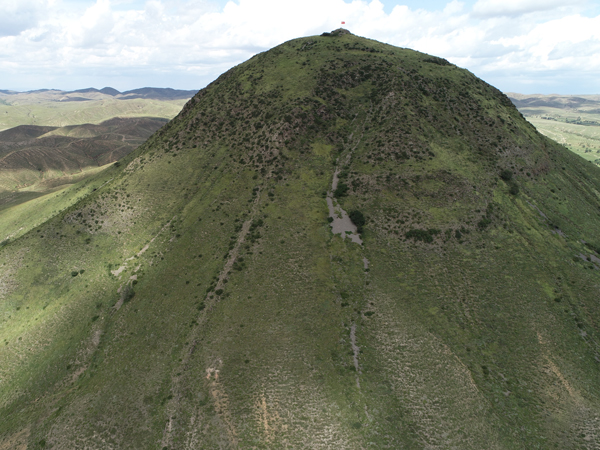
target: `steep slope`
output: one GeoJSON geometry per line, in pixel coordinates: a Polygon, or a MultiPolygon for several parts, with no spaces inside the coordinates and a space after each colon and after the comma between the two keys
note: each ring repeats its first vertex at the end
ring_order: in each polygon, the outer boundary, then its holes
{"type": "Polygon", "coordinates": [[[537,133],[501,92],[442,59],[338,32],[289,41],[230,70],[194,97],[176,118],[123,160],[80,187],[85,198],[31,232],[5,245],[0,253],[0,448],[28,444],[30,448],[455,448],[466,449],[597,448],[599,444],[598,322],[600,170],[537,133]]]}

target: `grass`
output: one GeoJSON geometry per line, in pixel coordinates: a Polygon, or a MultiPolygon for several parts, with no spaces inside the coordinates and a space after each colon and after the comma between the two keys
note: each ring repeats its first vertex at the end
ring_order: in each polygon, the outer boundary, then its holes
{"type": "Polygon", "coordinates": [[[83,188],[86,179],[95,175],[113,164],[92,168],[79,174],[57,181],[70,182],[56,186],[35,185],[27,189],[15,192],[5,193],[0,197],[0,239],[13,239],[26,233],[67,208],[89,193],[89,189],[83,188]]]}

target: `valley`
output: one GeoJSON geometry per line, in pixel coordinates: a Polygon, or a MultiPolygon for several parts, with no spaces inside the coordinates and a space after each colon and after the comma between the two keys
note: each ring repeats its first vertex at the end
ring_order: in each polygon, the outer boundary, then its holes
{"type": "Polygon", "coordinates": [[[11,126],[0,132],[0,241],[15,238],[48,219],[80,198],[76,184],[98,173],[136,148],[180,111],[182,106],[196,92],[168,89],[146,88],[121,93],[111,88],[87,89],[70,92],[51,90],[24,92],[0,91],[0,108],[4,108],[4,115],[0,114],[0,126],[11,126]]]}
{"type": "Polygon", "coordinates": [[[0,131],[22,125],[54,126],[59,127],[86,124],[97,124],[116,117],[152,117],[170,119],[176,115],[187,101],[194,95],[195,91],[185,91],[169,89],[144,88],[121,93],[113,88],[105,88],[101,90],[91,88],[72,92],[48,89],[26,92],[0,90],[0,131]]]}

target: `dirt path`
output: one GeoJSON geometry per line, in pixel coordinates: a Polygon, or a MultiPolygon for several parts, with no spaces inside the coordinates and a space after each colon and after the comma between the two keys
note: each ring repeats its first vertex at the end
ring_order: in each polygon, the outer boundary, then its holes
{"type": "MultiPolygon", "coordinates": [[[[352,222],[347,213],[340,205],[334,195],[339,183],[339,175],[342,170],[350,161],[353,153],[360,143],[364,134],[365,126],[370,119],[371,110],[369,110],[361,126],[361,134],[345,155],[339,157],[337,163],[333,176],[331,188],[327,193],[326,201],[328,206],[329,216],[332,220],[330,224],[333,234],[340,234],[344,240],[347,236],[355,243],[362,245],[362,240],[358,233],[356,225],[352,222]]],[[[350,134],[350,140],[351,142],[355,133],[350,134]]]]}
{"type": "Polygon", "coordinates": [[[350,333],[351,345],[353,353],[353,359],[354,365],[356,372],[356,380],[357,386],[360,390],[360,380],[359,382],[360,368],[358,358],[360,349],[356,343],[356,322],[351,325],[350,333]]]}
{"type": "MultiPolygon", "coordinates": [[[[326,199],[329,212],[329,217],[333,219],[330,224],[333,233],[341,235],[344,239],[348,236],[352,242],[356,243],[362,246],[363,242],[359,234],[356,226],[334,196],[336,190],[339,182],[339,175],[343,168],[350,163],[353,153],[357,148],[363,138],[366,124],[370,121],[371,109],[369,109],[362,124],[360,126],[360,134],[356,140],[350,144],[347,152],[338,158],[337,164],[333,176],[331,188],[328,192],[326,199]]],[[[350,341],[353,357],[353,362],[356,373],[356,380],[357,388],[360,389],[360,369],[359,360],[360,348],[357,344],[357,337],[356,335],[357,327],[356,323],[352,323],[350,330],[350,341]]],[[[369,265],[369,260],[363,256],[362,260],[364,269],[368,271],[369,265]]],[[[352,142],[355,133],[352,133],[348,139],[352,142]]],[[[368,413],[365,406],[365,413],[368,417],[368,413]]]]}

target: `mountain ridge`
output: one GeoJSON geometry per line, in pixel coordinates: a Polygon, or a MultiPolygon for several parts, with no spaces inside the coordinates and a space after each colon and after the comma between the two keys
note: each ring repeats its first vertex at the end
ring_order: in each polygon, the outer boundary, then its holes
{"type": "Polygon", "coordinates": [[[145,87],[121,92],[111,87],[106,87],[101,89],[91,88],[82,89],[71,91],[67,91],[52,89],[43,89],[21,92],[4,90],[0,90],[0,97],[10,100],[21,102],[31,102],[39,101],[38,95],[44,94],[43,100],[60,102],[67,101],[87,101],[96,100],[104,96],[124,100],[141,99],[164,100],[174,100],[189,99],[198,92],[195,90],[181,90],[169,88],[163,88],[145,87]],[[82,95],[90,94],[86,97],[82,95]]]}

